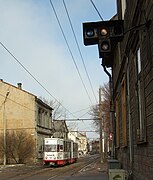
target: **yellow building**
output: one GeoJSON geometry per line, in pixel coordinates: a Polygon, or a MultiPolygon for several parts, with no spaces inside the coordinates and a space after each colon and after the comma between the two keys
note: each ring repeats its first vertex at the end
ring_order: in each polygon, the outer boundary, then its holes
{"type": "Polygon", "coordinates": [[[79,131],[77,138],[78,136],[79,141],[78,139],[78,150],[80,155],[84,155],[88,153],[88,141],[87,137],[85,133],[80,133],[79,131]]]}
{"type": "MultiPolygon", "coordinates": [[[[20,83],[19,82],[17,87],[8,83],[7,83],[2,80],[0,80],[0,133],[3,138],[4,136],[4,141],[6,141],[5,137],[8,132],[15,131],[13,132],[20,131],[25,132],[29,134],[34,141],[35,151],[34,155],[35,154],[33,158],[35,162],[39,159],[42,158],[43,144],[43,139],[46,137],[51,137],[53,133],[52,120],[52,111],[53,109],[38,98],[34,95],[22,89],[22,84],[20,83]]],[[[3,163],[3,158],[0,158],[0,163],[3,163]]],[[[6,142],[3,143],[6,144],[6,142]]]]}

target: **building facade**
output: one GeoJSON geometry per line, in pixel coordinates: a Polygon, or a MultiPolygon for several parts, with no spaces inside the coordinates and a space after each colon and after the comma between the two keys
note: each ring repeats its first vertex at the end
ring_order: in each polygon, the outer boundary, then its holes
{"type": "Polygon", "coordinates": [[[88,152],[88,141],[87,137],[85,133],[82,133],[78,132],[78,151],[79,151],[81,155],[86,155],[88,152]]]}
{"type": "Polygon", "coordinates": [[[68,139],[72,140],[76,143],[79,143],[78,132],[73,132],[69,131],[68,135],[68,139]]]}
{"type": "Polygon", "coordinates": [[[124,37],[122,42],[117,45],[112,58],[113,63],[112,68],[113,94],[112,96],[113,100],[115,113],[114,116],[114,145],[115,157],[120,161],[122,168],[126,170],[128,179],[141,180],[149,180],[153,179],[153,0],[117,0],[117,14],[119,20],[124,20],[124,37]]]}
{"type": "Polygon", "coordinates": [[[53,120],[54,130],[54,132],[53,137],[56,138],[66,139],[67,141],[68,137],[68,131],[69,133],[67,125],[65,120],[53,120]]]}
{"type": "Polygon", "coordinates": [[[100,152],[100,144],[99,140],[93,140],[91,143],[91,154],[99,154],[100,152]]]}
{"type": "MultiPolygon", "coordinates": [[[[36,163],[37,159],[42,158],[43,146],[43,139],[46,137],[51,137],[53,133],[52,120],[52,111],[53,109],[51,107],[44,103],[34,95],[28,92],[23,90],[20,82],[17,87],[8,83],[7,83],[2,80],[0,80],[0,134],[5,137],[7,133],[11,132],[15,132],[19,131],[28,133],[34,141],[35,143],[34,147],[35,151],[33,159],[34,163],[35,161],[36,163]]],[[[3,161],[2,157],[1,159],[1,163],[3,161]]]]}

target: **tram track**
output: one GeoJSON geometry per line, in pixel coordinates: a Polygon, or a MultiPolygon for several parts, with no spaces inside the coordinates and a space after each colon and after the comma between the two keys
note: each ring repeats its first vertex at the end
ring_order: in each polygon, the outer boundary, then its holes
{"type": "Polygon", "coordinates": [[[90,169],[88,168],[93,168],[94,164],[96,163],[99,158],[95,157],[97,158],[91,159],[90,159],[87,161],[83,161],[79,163],[72,164],[70,169],[69,167],[68,170],[63,172],[58,173],[60,172],[58,172],[56,175],[49,178],[46,180],[54,180],[55,178],[57,179],[58,177],[69,176],[75,176],[77,174],[83,173],[85,171],[90,169]]]}
{"type": "Polygon", "coordinates": [[[41,176],[43,177],[46,176],[46,180],[54,180],[56,179],[65,176],[63,177],[70,176],[74,176],[78,174],[83,173],[90,168],[92,168],[96,162],[96,161],[100,158],[95,156],[91,157],[88,157],[87,155],[87,157],[79,159],[78,162],[68,165],[60,167],[52,168],[47,167],[45,168],[41,167],[37,168],[25,169],[24,168],[19,170],[19,172],[16,168],[14,173],[12,169],[12,175],[11,173],[10,177],[9,174],[11,171],[7,172],[5,177],[5,173],[3,177],[1,177],[2,172],[1,174],[0,172],[0,179],[3,180],[30,180],[36,177],[41,176]],[[8,173],[8,177],[7,175],[8,173]]]}

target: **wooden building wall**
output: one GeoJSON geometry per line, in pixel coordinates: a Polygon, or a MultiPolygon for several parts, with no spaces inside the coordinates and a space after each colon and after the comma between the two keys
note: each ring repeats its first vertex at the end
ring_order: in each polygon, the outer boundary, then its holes
{"type": "Polygon", "coordinates": [[[122,165],[123,169],[127,171],[129,179],[132,178],[138,180],[153,179],[153,0],[118,0],[117,3],[118,11],[118,15],[119,19],[124,19],[124,30],[125,34],[124,37],[123,42],[120,43],[120,53],[116,53],[115,59],[113,65],[114,102],[116,113],[115,124],[116,140],[115,144],[116,148],[116,156],[120,161],[122,165]],[[126,3],[126,7],[124,13],[124,17],[122,11],[122,4],[120,4],[124,2],[126,3]]]}

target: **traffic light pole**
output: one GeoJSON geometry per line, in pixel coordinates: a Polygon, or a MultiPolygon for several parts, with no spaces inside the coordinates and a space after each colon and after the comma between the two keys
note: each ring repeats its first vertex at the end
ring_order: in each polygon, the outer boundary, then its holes
{"type": "Polygon", "coordinates": [[[103,163],[103,147],[102,134],[103,133],[102,130],[102,105],[101,92],[101,88],[99,88],[99,117],[100,115],[99,119],[100,131],[100,162],[103,163]]]}

